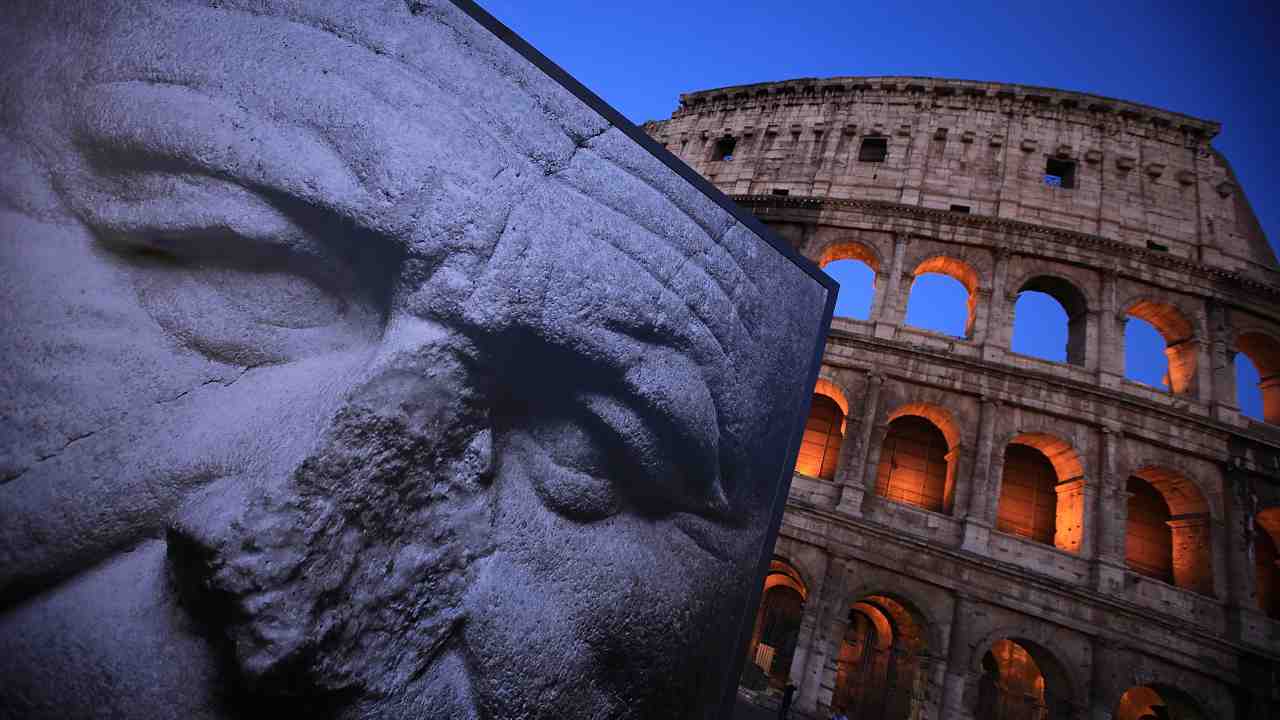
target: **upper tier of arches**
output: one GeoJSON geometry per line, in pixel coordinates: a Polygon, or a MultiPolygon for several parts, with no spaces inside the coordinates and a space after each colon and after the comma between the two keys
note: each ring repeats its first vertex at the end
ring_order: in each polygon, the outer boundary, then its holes
{"type": "MultiPolygon", "coordinates": [[[[1042,256],[895,233],[820,226],[806,238],[792,238],[802,251],[823,266],[842,261],[858,262],[871,270],[870,311],[857,319],[869,323],[860,332],[921,344],[947,342],[938,348],[978,356],[1051,372],[1061,366],[1071,379],[1123,388],[1140,397],[1166,395],[1196,403],[1208,412],[1214,404],[1230,415],[1243,408],[1249,417],[1280,425],[1280,323],[1240,312],[1225,312],[1210,334],[1210,314],[1216,306],[1195,295],[1145,282],[1142,278],[1099,270],[1042,256]],[[918,300],[917,278],[940,274],[963,286],[965,299],[942,303],[918,300]],[[915,326],[907,308],[910,303],[928,308],[938,315],[951,314],[965,328],[953,337],[915,326]],[[1057,333],[1056,353],[1027,350],[1026,331],[1057,333]],[[1233,363],[1244,356],[1259,368],[1259,377],[1237,387],[1233,363]],[[1033,293],[1061,311],[1018,316],[1024,300],[1033,293]],[[1137,326],[1147,327],[1155,344],[1135,344],[1128,339],[1137,326]],[[1223,372],[1215,372],[1215,341],[1223,348],[1223,372]]],[[[840,319],[834,327],[860,331],[840,319]]]]}

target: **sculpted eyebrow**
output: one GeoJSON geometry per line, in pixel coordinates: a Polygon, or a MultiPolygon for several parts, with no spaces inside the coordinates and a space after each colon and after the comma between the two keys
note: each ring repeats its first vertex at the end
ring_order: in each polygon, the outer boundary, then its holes
{"type": "Polygon", "coordinates": [[[399,264],[404,252],[394,240],[362,224],[361,200],[367,202],[367,192],[341,157],[315,134],[296,126],[284,127],[248,113],[229,102],[178,85],[127,80],[98,86],[87,92],[77,138],[98,173],[108,177],[124,175],[118,191],[91,195],[79,204],[87,222],[109,233],[143,235],[196,245],[201,239],[228,239],[231,234],[264,246],[287,224],[358,268],[384,276],[399,264]],[[152,176],[187,176],[187,181],[167,185],[148,179],[152,176]]]}
{"type": "Polygon", "coordinates": [[[218,98],[181,85],[139,80],[107,83],[90,88],[81,99],[75,141],[93,159],[100,170],[145,170],[205,173],[241,184],[274,188],[304,200],[353,209],[366,194],[359,179],[336,150],[329,146],[319,135],[299,126],[283,126],[243,109],[229,99],[218,98]]]}

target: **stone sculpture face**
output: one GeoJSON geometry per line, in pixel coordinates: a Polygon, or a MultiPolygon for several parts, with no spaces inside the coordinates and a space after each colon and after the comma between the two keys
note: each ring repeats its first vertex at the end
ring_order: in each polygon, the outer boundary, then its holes
{"type": "Polygon", "coordinates": [[[0,708],[30,716],[232,717],[273,709],[352,717],[697,717],[717,701],[791,434],[807,394],[806,369],[821,330],[824,288],[451,3],[147,3],[119,2],[22,4],[5,26],[0,139],[0,262],[6,318],[0,338],[0,708]]]}

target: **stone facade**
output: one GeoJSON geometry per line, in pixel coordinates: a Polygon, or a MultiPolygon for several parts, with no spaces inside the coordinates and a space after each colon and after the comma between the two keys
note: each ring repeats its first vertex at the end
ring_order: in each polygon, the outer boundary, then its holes
{"type": "Polygon", "coordinates": [[[834,319],[818,391],[841,407],[837,467],[831,481],[797,472],[776,551],[775,573],[805,600],[791,643],[789,673],[802,711],[820,714],[866,702],[867,684],[855,687],[849,677],[876,678],[884,696],[860,716],[906,719],[1025,718],[1137,720],[1148,713],[1175,718],[1265,718],[1280,712],[1280,620],[1275,619],[1275,545],[1280,543],[1280,426],[1280,307],[1280,277],[1273,254],[1226,159],[1211,146],[1218,124],[1129,102],[1043,88],[920,78],[831,78],[768,83],[686,94],[671,119],[644,125],[649,135],[739,201],[815,263],[860,259],[875,272],[875,297],[868,319],[834,319]],[[1070,317],[1067,363],[1050,362],[1011,351],[1014,303],[1026,289],[1049,293],[1070,317]],[[970,293],[965,336],[949,337],[903,324],[913,279],[926,272],[954,276],[970,293]],[[1011,446],[1029,446],[1051,464],[1049,489],[1036,496],[1056,523],[1037,541],[1021,530],[1004,466],[1011,446]],[[905,417],[923,418],[941,434],[921,483],[936,482],[942,501],[932,510],[898,496],[905,417]],[[1170,392],[1124,378],[1124,327],[1130,316],[1149,321],[1166,339],[1170,392]],[[1234,360],[1241,351],[1259,368],[1267,423],[1249,419],[1237,407],[1234,360]],[[1029,661],[1039,674],[1028,711],[1010,707],[1013,664],[1029,661]]]}

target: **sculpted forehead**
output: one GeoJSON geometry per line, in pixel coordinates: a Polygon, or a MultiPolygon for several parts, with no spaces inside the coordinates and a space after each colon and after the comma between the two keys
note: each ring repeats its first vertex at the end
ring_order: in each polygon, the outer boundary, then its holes
{"type": "MultiPolygon", "coordinates": [[[[44,110],[28,108],[27,130],[45,120],[41,142],[61,158],[54,183],[76,213],[98,232],[120,234],[159,226],[172,233],[240,224],[250,234],[284,197],[323,212],[333,222],[396,247],[405,264],[392,301],[395,307],[485,334],[519,326],[662,386],[703,378],[722,431],[750,437],[776,409],[770,399],[803,397],[798,388],[778,387],[819,321],[794,310],[822,304],[796,295],[798,286],[816,297],[822,289],[724,211],[446,1],[405,3],[221,3],[217,9],[160,3],[117,3],[111,11],[67,11],[81,22],[80,42],[66,43],[63,69],[74,81],[67,96],[44,110]]],[[[35,44],[41,33],[64,33],[57,17],[31,33],[35,44]]]]}

